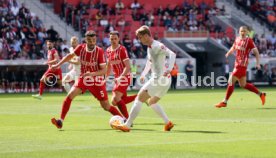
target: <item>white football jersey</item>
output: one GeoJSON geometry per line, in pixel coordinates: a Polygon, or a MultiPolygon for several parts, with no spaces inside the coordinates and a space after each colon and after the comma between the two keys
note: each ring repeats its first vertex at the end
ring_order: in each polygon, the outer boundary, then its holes
{"type": "MultiPolygon", "coordinates": [[[[80,74],[81,68],[81,64],[77,65],[76,64],[72,64],[73,68],[72,71],[74,71],[78,74],[80,74]]],[[[74,56],[71,60],[73,61],[78,60],[79,62],[79,57],[78,56],[74,56]]],[[[74,50],[73,46],[72,48],[71,46],[69,50],[70,52],[71,54],[74,50]]]]}
{"type": "MultiPolygon", "coordinates": [[[[147,48],[148,60],[152,61],[151,62],[151,67],[152,77],[157,78],[161,76],[163,76],[164,72],[168,66],[166,66],[166,56],[169,56],[172,51],[167,48],[164,44],[158,41],[154,40],[151,46],[147,48]]],[[[174,59],[173,61],[169,61],[174,63],[174,59]]]]}

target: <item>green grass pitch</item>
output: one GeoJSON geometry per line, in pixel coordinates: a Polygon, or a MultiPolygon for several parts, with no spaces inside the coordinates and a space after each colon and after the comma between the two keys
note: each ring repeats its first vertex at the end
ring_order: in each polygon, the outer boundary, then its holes
{"type": "MultiPolygon", "coordinates": [[[[222,100],[225,94],[225,89],[210,89],[175,91],[171,91],[162,99],[160,103],[163,107],[170,118],[175,124],[174,129],[170,132],[163,132],[163,127],[162,120],[148,107],[144,105],[138,117],[134,122],[134,126],[130,133],[125,133],[111,129],[108,122],[112,115],[102,110],[98,103],[88,92],[84,95],[77,97],[73,102],[70,110],[64,123],[63,130],[56,129],[50,122],[51,117],[58,117],[65,94],[44,94],[42,101],[31,98],[31,94],[0,94],[0,158],[30,158],[34,157],[45,158],[54,158],[73,157],[77,158],[86,157],[96,158],[107,157],[116,157],[120,158],[124,157],[171,158],[179,157],[202,158],[220,158],[224,157],[231,158],[263,158],[276,157],[276,88],[259,88],[267,92],[267,102],[265,106],[261,106],[261,100],[257,95],[242,89],[237,88],[233,94],[228,104],[228,108],[214,109],[214,104],[222,100]]],[[[132,103],[128,105],[129,110],[132,105],[132,103]]]]}

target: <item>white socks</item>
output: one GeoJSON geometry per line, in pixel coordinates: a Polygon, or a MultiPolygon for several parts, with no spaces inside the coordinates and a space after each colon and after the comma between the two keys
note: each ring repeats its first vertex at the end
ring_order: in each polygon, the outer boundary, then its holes
{"type": "Polygon", "coordinates": [[[168,117],[164,111],[161,106],[156,103],[157,104],[152,104],[151,107],[164,121],[166,125],[169,121],[168,117]]]}
{"type": "Polygon", "coordinates": [[[134,120],[138,115],[138,114],[140,111],[142,106],[142,102],[141,102],[137,99],[135,100],[130,112],[129,117],[127,120],[127,123],[126,121],[125,125],[130,128],[134,120]]]}
{"type": "Polygon", "coordinates": [[[66,89],[66,91],[68,94],[71,88],[70,84],[68,83],[64,83],[64,86],[63,84],[65,91],[66,89]]]}

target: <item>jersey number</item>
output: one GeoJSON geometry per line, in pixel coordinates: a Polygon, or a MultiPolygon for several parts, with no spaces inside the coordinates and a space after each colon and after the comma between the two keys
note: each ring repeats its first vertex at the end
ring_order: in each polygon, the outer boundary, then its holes
{"type": "Polygon", "coordinates": [[[104,97],[104,92],[102,91],[100,91],[101,97],[104,97]]]}

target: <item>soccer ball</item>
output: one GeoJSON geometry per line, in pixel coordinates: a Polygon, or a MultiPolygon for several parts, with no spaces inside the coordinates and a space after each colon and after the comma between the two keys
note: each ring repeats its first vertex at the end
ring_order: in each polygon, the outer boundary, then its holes
{"type": "Polygon", "coordinates": [[[118,115],[114,115],[116,116],[112,116],[110,119],[109,124],[112,128],[111,124],[112,126],[112,122],[113,123],[118,121],[121,125],[122,124],[124,123],[124,119],[120,116],[118,115]]]}

